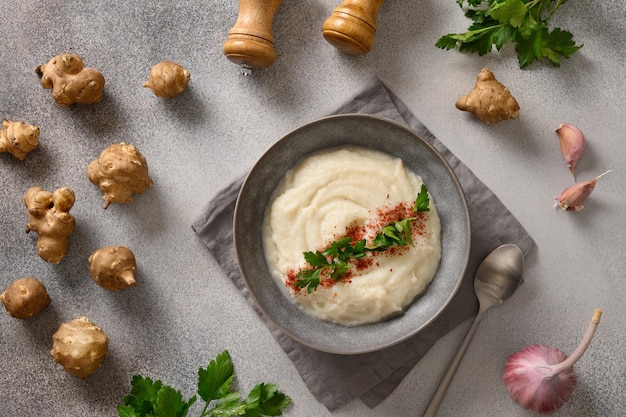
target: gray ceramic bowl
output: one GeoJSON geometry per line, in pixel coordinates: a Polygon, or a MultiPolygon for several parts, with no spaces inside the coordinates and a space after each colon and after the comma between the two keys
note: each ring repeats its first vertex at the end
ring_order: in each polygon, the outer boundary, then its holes
{"type": "Polygon", "coordinates": [[[315,349],[336,354],[354,354],[370,352],[391,346],[417,334],[436,318],[446,307],[458,290],[467,264],[470,245],[470,226],[467,206],[463,192],[455,175],[443,158],[433,147],[406,128],[389,120],[366,115],[349,114],[326,117],[307,124],[287,134],[268,149],[251,170],[242,187],[236,204],[234,220],[234,243],[240,269],[250,293],[263,314],[277,327],[297,341],[315,349]],[[371,148],[401,158],[406,166],[422,177],[437,204],[442,226],[442,258],[438,272],[426,292],[409,306],[403,314],[376,324],[348,327],[322,321],[303,312],[296,304],[286,297],[270,275],[262,247],[262,227],[264,213],[271,195],[288,169],[293,167],[302,159],[318,151],[349,145],[371,148]]]}

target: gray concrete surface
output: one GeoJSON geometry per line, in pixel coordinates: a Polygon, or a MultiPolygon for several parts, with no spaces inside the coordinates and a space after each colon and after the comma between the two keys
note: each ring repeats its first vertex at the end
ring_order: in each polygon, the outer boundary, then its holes
{"type": "Polygon", "coordinates": [[[421,415],[470,323],[464,324],[440,340],[387,400],[373,410],[357,401],[331,413],[315,400],[278,344],[192,232],[189,223],[204,201],[225,182],[250,167],[267,147],[286,132],[333,110],[375,74],[405,101],[418,118],[498,195],[536,240],[538,248],[527,264],[525,284],[511,300],[485,317],[441,409],[441,416],[530,416],[510,399],[501,378],[507,356],[531,343],[543,343],[570,352],[575,348],[595,307],[604,309],[604,317],[589,351],[576,366],[579,382],[573,397],[556,416],[626,416],[623,391],[626,384],[625,281],[624,150],[626,85],[623,80],[626,51],[619,42],[626,30],[626,9],[622,1],[569,2],[556,14],[554,22],[572,31],[585,48],[557,68],[540,63],[520,71],[512,47],[483,57],[436,49],[434,43],[441,34],[463,31],[469,24],[454,0],[398,0],[386,2],[379,12],[376,42],[368,56],[354,57],[340,53],[321,38],[321,24],[339,2],[327,0],[285,0],[273,19],[277,62],[245,78],[222,54],[222,45],[239,12],[236,1],[61,1],[3,0],[0,4],[0,117],[37,124],[41,129],[40,147],[22,162],[5,153],[0,156],[0,288],[22,276],[34,276],[44,281],[54,302],[40,316],[24,322],[0,315],[0,416],[114,416],[136,373],[149,376],[180,389],[187,398],[194,392],[197,369],[225,348],[232,354],[242,392],[262,381],[274,381],[294,400],[286,416],[389,417],[421,415]],[[33,184],[50,190],[67,185],[76,191],[77,202],[72,211],[78,222],[68,255],[59,266],[45,263],[36,255],[34,237],[23,233],[27,218],[21,196],[33,184]],[[122,141],[135,144],[147,158],[154,186],[129,205],[101,208],[100,191],[85,178],[86,165],[106,146],[122,141]],[[110,356],[97,373],[83,380],[69,376],[50,358],[51,336],[61,322],[86,314],[110,336],[110,356]],[[107,79],[104,100],[94,106],[64,108],[54,103],[50,91],[42,89],[32,69],[62,52],[75,52],[107,79]],[[473,86],[476,74],[487,65],[521,102],[520,119],[488,127],[454,108],[454,101],[473,86]],[[580,213],[567,213],[554,208],[554,197],[573,181],[563,162],[554,130],[561,121],[578,125],[587,136],[588,149],[576,172],[579,180],[587,180],[610,168],[580,213]],[[87,272],[87,258],[92,251],[109,243],[130,246],[138,257],[138,287],[113,294],[94,285],[87,272]],[[158,99],[142,86],[152,65],[165,59],[181,62],[192,74],[188,92],[170,101],[158,99]]]}

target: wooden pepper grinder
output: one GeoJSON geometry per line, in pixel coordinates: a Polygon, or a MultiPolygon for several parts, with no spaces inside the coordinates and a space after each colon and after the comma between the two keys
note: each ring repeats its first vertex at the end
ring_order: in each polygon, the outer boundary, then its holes
{"type": "Polygon", "coordinates": [[[235,24],[229,32],[228,37],[223,46],[223,52],[229,60],[247,69],[259,69],[266,68],[274,62],[276,55],[273,45],[274,39],[272,32],[272,24],[275,13],[283,0],[240,0],[238,17],[235,24]]]}
{"type": "Polygon", "coordinates": [[[378,10],[383,4],[384,0],[345,0],[341,5],[336,8],[324,23],[322,33],[325,39],[336,48],[343,52],[354,55],[359,55],[366,54],[370,50],[374,43],[375,34],[377,26],[376,22],[378,10]]]}

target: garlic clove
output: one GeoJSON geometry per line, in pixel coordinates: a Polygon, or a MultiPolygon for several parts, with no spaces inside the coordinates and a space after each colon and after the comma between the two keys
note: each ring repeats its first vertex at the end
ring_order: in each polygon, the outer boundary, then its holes
{"type": "Polygon", "coordinates": [[[575,179],[574,168],[582,156],[584,151],[586,142],[584,135],[580,129],[570,124],[562,123],[557,127],[556,132],[559,139],[560,148],[566,163],[575,179]]]}
{"type": "Polygon", "coordinates": [[[562,209],[568,211],[579,211],[584,208],[583,203],[593,191],[599,179],[611,171],[609,170],[591,180],[575,184],[565,189],[557,199],[558,202],[562,209]]]}

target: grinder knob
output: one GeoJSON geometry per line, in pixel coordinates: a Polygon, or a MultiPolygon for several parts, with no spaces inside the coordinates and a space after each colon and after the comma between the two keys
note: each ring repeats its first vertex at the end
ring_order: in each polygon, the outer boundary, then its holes
{"type": "Polygon", "coordinates": [[[332,45],[343,52],[354,55],[358,55],[367,54],[373,45],[376,31],[376,20],[378,11],[385,0],[345,0],[341,5],[336,8],[324,23],[322,33],[325,39],[332,45]]]}
{"type": "Polygon", "coordinates": [[[276,10],[284,0],[240,0],[238,17],[235,24],[229,32],[228,37],[223,46],[223,52],[229,60],[246,68],[259,69],[266,68],[274,62],[276,55],[273,45],[274,39],[272,32],[272,23],[276,10]]]}

